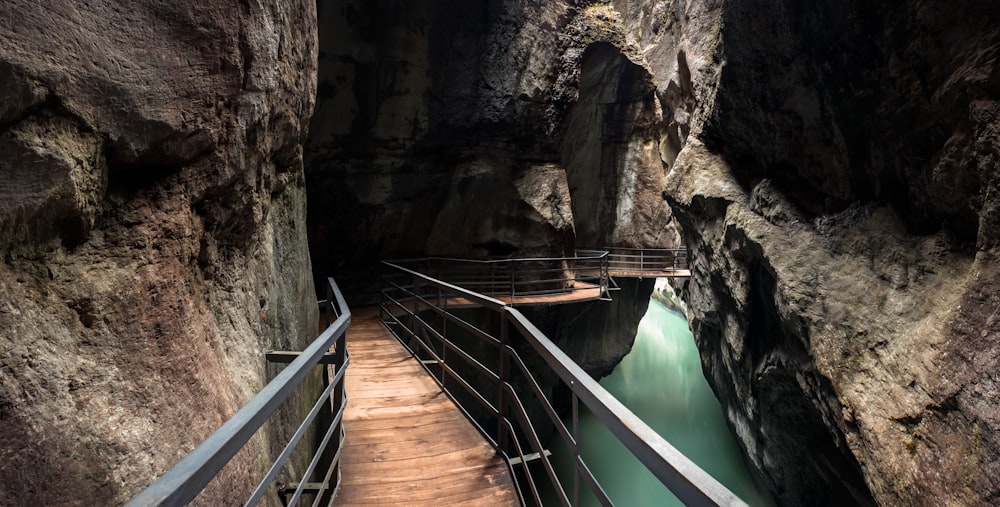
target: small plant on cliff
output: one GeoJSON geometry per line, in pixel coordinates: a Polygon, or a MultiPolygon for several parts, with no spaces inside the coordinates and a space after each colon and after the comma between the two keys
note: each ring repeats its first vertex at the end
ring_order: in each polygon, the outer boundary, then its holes
{"type": "Polygon", "coordinates": [[[608,42],[624,49],[624,25],[618,13],[610,3],[593,3],[584,9],[580,18],[579,28],[582,36],[582,42],[587,45],[600,41],[608,42]]]}

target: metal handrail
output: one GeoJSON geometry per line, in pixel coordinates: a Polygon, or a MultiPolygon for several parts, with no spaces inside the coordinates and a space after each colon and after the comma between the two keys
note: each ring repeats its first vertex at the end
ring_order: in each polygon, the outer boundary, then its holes
{"type": "Polygon", "coordinates": [[[517,298],[563,294],[599,288],[601,297],[607,297],[609,279],[607,251],[578,251],[575,257],[541,257],[498,259],[467,259],[443,257],[427,257],[385,261],[398,266],[406,266],[423,273],[430,273],[437,279],[468,288],[478,293],[498,298],[508,298],[512,304],[518,304],[517,298]]]}
{"type": "MultiPolygon", "coordinates": [[[[391,262],[384,262],[385,268],[407,280],[407,285],[387,280],[380,305],[383,322],[415,356],[431,359],[421,362],[437,382],[468,416],[471,411],[449,387],[459,387],[470,395],[495,423],[481,424],[470,416],[476,427],[509,462],[524,464],[533,459],[539,460],[562,505],[577,505],[580,499],[575,489],[582,483],[605,505],[613,505],[582,457],[578,444],[576,419],[581,401],[667,488],[688,505],[746,505],[741,500],[656,433],[596,382],[518,310],[498,300],[391,262]],[[518,335],[571,390],[573,423],[570,429],[561,419],[539,385],[529,364],[512,345],[518,335]],[[545,417],[573,454],[574,466],[572,501],[557,475],[524,404],[530,401],[540,405],[545,417]],[[499,328],[495,335],[479,326],[474,326],[446,307],[458,298],[499,314],[499,328]],[[475,344],[454,354],[459,344],[447,335],[455,329],[467,330],[480,352],[491,351],[486,357],[477,357],[475,344]],[[460,359],[480,375],[480,383],[463,377],[452,362],[460,359]],[[516,381],[515,372],[524,380],[521,384],[516,381]],[[528,398],[521,397],[524,390],[531,394],[528,398]],[[495,391],[484,394],[485,387],[495,391]],[[490,355],[498,350],[499,358],[490,355]],[[490,365],[487,375],[482,369],[490,365]]],[[[520,477],[526,484],[516,483],[523,504],[530,499],[541,506],[540,486],[532,473],[525,473],[520,477]]]]}
{"type": "Polygon", "coordinates": [[[670,248],[642,248],[620,247],[606,247],[600,250],[594,249],[577,249],[578,253],[590,254],[601,251],[607,252],[610,272],[627,272],[631,271],[646,272],[666,271],[687,269],[688,252],[686,247],[670,248]]]}
{"type": "Polygon", "coordinates": [[[332,380],[309,412],[245,505],[251,506],[259,502],[275,480],[303,436],[320,412],[323,405],[329,400],[334,414],[321,443],[313,452],[311,462],[288,503],[295,506],[301,498],[307,481],[315,470],[330,441],[334,442],[336,453],[324,473],[316,491],[316,501],[327,491],[334,497],[339,484],[339,460],[343,443],[342,415],[347,402],[344,393],[344,374],[350,362],[346,347],[346,333],[351,321],[351,313],[335,281],[328,277],[327,299],[319,303],[327,305],[331,315],[338,315],[327,328],[252,399],[201,444],[156,481],[128,502],[125,507],[152,506],[180,506],[192,501],[247,443],[276,410],[299,386],[313,368],[330,355],[329,351],[334,348],[332,360],[337,370],[332,380]],[[329,482],[336,475],[335,484],[329,482]]]}

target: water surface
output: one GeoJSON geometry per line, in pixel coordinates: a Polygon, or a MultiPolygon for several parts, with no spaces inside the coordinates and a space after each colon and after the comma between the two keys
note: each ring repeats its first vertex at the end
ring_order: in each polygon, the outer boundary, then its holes
{"type": "MultiPolygon", "coordinates": [[[[685,318],[652,299],[647,313],[640,322],[634,347],[611,374],[600,382],[607,390],[680,451],[752,506],[770,506],[774,503],[753,482],[734,438],[725,422],[721,407],[703,376],[698,351],[685,318]]],[[[580,441],[584,458],[616,505],[661,507],[682,504],[650,473],[590,414],[580,411],[580,441]]],[[[554,460],[561,470],[561,481],[572,491],[571,461],[561,441],[553,443],[554,460]]],[[[596,499],[583,496],[581,505],[599,505],[596,499]]],[[[586,487],[581,485],[580,491],[585,493],[586,487]]]]}

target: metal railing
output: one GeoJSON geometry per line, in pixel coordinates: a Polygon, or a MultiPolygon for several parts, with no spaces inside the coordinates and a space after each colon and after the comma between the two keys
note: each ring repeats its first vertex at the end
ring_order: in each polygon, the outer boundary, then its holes
{"type": "Polygon", "coordinates": [[[501,301],[388,261],[381,305],[382,321],[417,358],[516,472],[519,465],[524,473],[513,473],[522,503],[544,504],[544,491],[550,486],[562,506],[579,505],[582,487],[586,487],[603,505],[614,505],[597,479],[591,472],[579,446],[578,419],[581,403],[676,496],[688,505],[745,505],[740,499],[673,447],[596,382],[520,312],[501,301]],[[572,454],[573,461],[572,484],[562,484],[535,424],[550,424],[572,454]],[[537,380],[540,366],[553,372],[569,388],[571,423],[568,428],[537,380]],[[485,325],[481,317],[448,309],[448,302],[459,299],[474,303],[492,316],[485,325]],[[529,462],[535,467],[541,462],[541,474],[531,472],[529,462]]]}
{"type": "Polygon", "coordinates": [[[555,295],[599,288],[601,297],[606,298],[609,280],[608,271],[608,253],[601,251],[578,251],[576,257],[553,257],[480,260],[434,257],[386,261],[395,265],[403,266],[418,272],[429,274],[440,280],[495,298],[503,298],[514,304],[526,298],[555,295]]]}
{"type": "Polygon", "coordinates": [[[331,505],[339,484],[339,464],[343,443],[342,419],[346,402],[344,390],[344,374],[350,362],[346,347],[346,333],[351,321],[351,313],[335,281],[329,277],[326,300],[319,302],[327,320],[327,328],[303,351],[267,354],[271,362],[289,362],[287,366],[239,411],[201,444],[156,481],[126,504],[127,507],[150,506],[182,506],[196,498],[205,487],[250,440],[284,401],[290,397],[315,366],[322,364],[326,387],[243,506],[254,506],[271,490],[278,494],[283,505],[298,505],[306,494],[314,495],[314,506],[326,497],[331,505]],[[316,448],[300,451],[310,453],[311,458],[299,481],[288,488],[272,487],[310,427],[323,436],[316,448]],[[315,428],[314,424],[322,411],[331,419],[326,428],[315,428]],[[327,448],[337,450],[332,458],[328,455],[327,448]],[[332,379],[327,365],[333,365],[332,379]],[[325,469],[317,471],[323,461],[325,469]]]}
{"type": "Polygon", "coordinates": [[[672,271],[688,269],[688,253],[686,247],[661,249],[655,248],[606,247],[602,249],[580,249],[576,251],[577,255],[592,255],[596,252],[604,252],[608,254],[608,264],[611,274],[623,275],[662,272],[666,274],[672,271]]]}

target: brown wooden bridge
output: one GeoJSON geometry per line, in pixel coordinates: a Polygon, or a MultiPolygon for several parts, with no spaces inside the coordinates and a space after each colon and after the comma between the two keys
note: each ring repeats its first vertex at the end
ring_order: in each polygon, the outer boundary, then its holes
{"type": "Polygon", "coordinates": [[[354,360],[345,380],[349,401],[344,416],[346,443],[342,458],[342,480],[339,493],[335,499],[336,505],[455,505],[488,506],[517,505],[518,497],[507,463],[479,433],[457,406],[379,319],[378,308],[370,307],[354,312],[355,318],[347,342],[354,360]]]}
{"type": "MultiPolygon", "coordinates": [[[[399,328],[404,320],[422,320],[420,315],[483,306],[484,297],[504,307],[559,304],[608,298],[615,287],[614,277],[688,277],[685,250],[621,250],[614,253],[594,250],[578,251],[574,258],[476,260],[429,258],[390,262],[384,293],[388,295],[379,309],[367,308],[355,312],[357,318],[347,341],[354,361],[346,377],[350,402],[344,416],[346,445],[342,460],[343,479],[335,501],[339,505],[514,505],[540,499],[536,487],[518,489],[513,467],[541,459],[549,452],[545,448],[513,456],[498,452],[501,440],[509,441],[511,435],[488,436],[467,419],[445,386],[459,384],[475,393],[475,389],[448,366],[444,356],[462,354],[440,333],[440,348],[422,342],[418,345],[399,328]],[[432,272],[437,286],[421,283],[432,272]],[[412,350],[402,346],[410,341],[412,350]]],[[[432,329],[422,328],[424,336],[438,334],[432,329]]],[[[521,475],[521,481],[531,480],[531,473],[521,475]]]]}
{"type": "Polygon", "coordinates": [[[467,261],[468,266],[456,270],[457,260],[425,259],[387,264],[380,307],[349,310],[333,278],[328,280],[328,298],[320,303],[330,325],[302,352],[268,352],[268,361],[289,364],[265,388],[215,433],[127,505],[184,505],[196,499],[198,494],[247,443],[315,367],[321,366],[326,388],[245,503],[248,507],[276,494],[282,505],[440,505],[577,505],[588,496],[607,506],[613,504],[586,462],[599,457],[581,451],[577,433],[579,410],[588,410],[623,445],[675,496],[688,505],[746,505],[728,490],[673,447],[600,386],[513,306],[607,299],[614,287],[614,277],[687,276],[686,251],[663,253],[633,250],[616,254],[606,251],[583,251],[571,258],[467,261]],[[535,427],[549,424],[564,443],[575,466],[560,478],[550,460],[550,451],[535,427]],[[570,390],[570,422],[566,423],[536,379],[541,367],[570,390]],[[495,316],[477,324],[469,323],[463,309],[473,307],[495,316]],[[311,427],[323,436],[320,442],[297,451],[311,427]]]}
{"type": "MultiPolygon", "coordinates": [[[[543,258],[521,258],[478,260],[435,257],[390,261],[390,263],[496,299],[512,306],[531,306],[561,304],[597,300],[610,300],[612,291],[617,290],[616,278],[632,278],[689,277],[687,251],[683,248],[661,249],[605,248],[601,249],[578,249],[573,257],[543,258]]],[[[475,304],[460,295],[438,303],[454,308],[468,307],[475,304]]]]}

